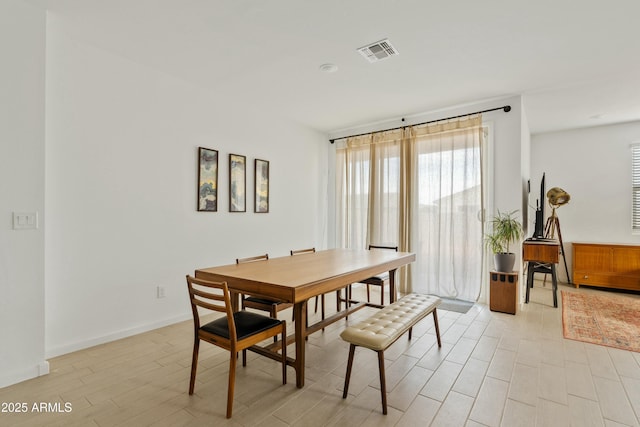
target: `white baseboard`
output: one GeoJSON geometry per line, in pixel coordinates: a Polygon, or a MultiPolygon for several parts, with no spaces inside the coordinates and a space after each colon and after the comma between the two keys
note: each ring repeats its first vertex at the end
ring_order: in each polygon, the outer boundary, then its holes
{"type": "Polygon", "coordinates": [[[45,356],[47,359],[59,356],[109,342],[146,332],[187,320],[192,319],[191,313],[177,316],[159,321],[120,331],[110,334],[86,340],[45,349],[45,356]]]}
{"type": "Polygon", "coordinates": [[[50,370],[49,362],[45,360],[38,365],[38,370],[39,376],[41,376],[49,374],[50,370]]]}
{"type": "Polygon", "coordinates": [[[38,364],[21,370],[12,372],[7,375],[0,375],[0,388],[6,387],[11,385],[41,376],[49,373],[49,364],[47,361],[43,361],[38,364]]]}

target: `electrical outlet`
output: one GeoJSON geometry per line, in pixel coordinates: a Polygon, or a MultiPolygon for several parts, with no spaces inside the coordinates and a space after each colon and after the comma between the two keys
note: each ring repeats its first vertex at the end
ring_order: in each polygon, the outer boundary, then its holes
{"type": "Polygon", "coordinates": [[[165,288],[162,286],[157,286],[157,297],[158,299],[163,298],[165,298],[166,294],[165,293],[165,288]]]}
{"type": "Polygon", "coordinates": [[[38,212],[13,212],[13,229],[15,230],[38,229],[38,212]]]}

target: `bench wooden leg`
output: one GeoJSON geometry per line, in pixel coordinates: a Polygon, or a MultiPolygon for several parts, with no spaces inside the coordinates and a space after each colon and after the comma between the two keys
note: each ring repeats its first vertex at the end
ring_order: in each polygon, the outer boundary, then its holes
{"type": "Polygon", "coordinates": [[[380,350],[381,351],[377,351],[378,355],[379,368],[380,382],[381,393],[383,413],[385,415],[387,414],[387,410],[386,387],[385,373],[384,360],[384,351],[380,350]]]}
{"type": "MultiPolygon", "coordinates": [[[[375,345],[375,341],[360,341],[355,338],[359,335],[352,336],[361,330],[361,326],[348,327],[341,335],[344,341],[350,342],[349,354],[343,392],[343,398],[347,398],[349,385],[353,364],[356,344],[351,343],[351,338],[359,342],[361,346],[374,350],[378,356],[382,413],[387,416],[388,409],[387,404],[384,350],[400,338],[401,335],[408,329],[410,340],[412,337],[412,332],[413,326],[431,311],[433,314],[434,323],[438,347],[442,347],[442,345],[436,308],[433,306],[440,302],[436,300],[436,304],[432,303],[425,305],[422,311],[404,319],[408,323],[405,329],[400,330],[395,334],[383,342],[384,344],[379,343],[375,345]]],[[[350,298],[349,289],[347,289],[347,305],[350,298]]],[[[376,316],[372,317],[376,320],[376,316]]]]}
{"type": "Polygon", "coordinates": [[[437,309],[434,308],[433,313],[434,324],[435,328],[438,345],[438,347],[441,347],[441,339],[440,334],[438,321],[437,316],[437,309]]]}
{"type": "Polygon", "coordinates": [[[356,346],[354,344],[350,344],[350,348],[349,353],[347,369],[344,386],[343,393],[343,399],[347,397],[348,393],[348,389],[349,385],[353,362],[354,357],[355,349],[356,346]]]}

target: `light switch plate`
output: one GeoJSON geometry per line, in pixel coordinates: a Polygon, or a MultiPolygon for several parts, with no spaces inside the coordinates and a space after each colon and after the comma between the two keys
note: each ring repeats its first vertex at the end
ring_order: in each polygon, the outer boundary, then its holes
{"type": "Polygon", "coordinates": [[[38,212],[13,212],[13,229],[15,230],[38,229],[38,212]]]}

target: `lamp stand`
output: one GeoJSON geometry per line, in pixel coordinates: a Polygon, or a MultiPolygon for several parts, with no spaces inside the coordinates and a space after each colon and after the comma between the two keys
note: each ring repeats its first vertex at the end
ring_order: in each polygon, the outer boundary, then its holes
{"type": "MultiPolygon", "coordinates": [[[[556,206],[552,206],[552,213],[547,220],[545,227],[545,238],[555,239],[555,232],[557,229],[559,243],[560,243],[561,254],[563,259],[568,282],[568,284],[571,284],[571,277],[569,274],[561,232],[559,219],[556,213],[556,206]]],[[[545,276],[545,282],[546,280],[546,274],[545,276]]]]}

